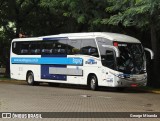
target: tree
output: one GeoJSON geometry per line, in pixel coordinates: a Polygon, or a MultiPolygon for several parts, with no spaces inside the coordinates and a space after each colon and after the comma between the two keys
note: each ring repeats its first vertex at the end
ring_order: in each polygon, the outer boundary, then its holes
{"type": "Polygon", "coordinates": [[[101,19],[107,16],[105,9],[107,5],[107,1],[105,0],[101,0],[101,2],[98,1],[100,0],[60,0],[55,4],[52,3],[54,3],[55,0],[50,0],[50,2],[49,4],[46,2],[44,2],[44,5],[50,8],[55,8],[56,4],[57,5],[59,9],[61,9],[62,16],[61,17],[62,21],[63,19],[66,21],[63,21],[65,27],[64,28],[65,32],[78,32],[95,31],[102,31],[107,30],[107,26],[101,24],[101,19]]]}
{"type": "Polygon", "coordinates": [[[141,31],[145,31],[150,30],[151,43],[152,47],[153,50],[155,54],[154,67],[155,78],[153,78],[157,80],[156,82],[155,80],[153,86],[157,86],[157,82],[158,83],[160,87],[160,83],[158,73],[157,73],[160,65],[159,63],[159,59],[160,59],[158,47],[160,43],[159,44],[157,33],[160,29],[159,28],[160,24],[159,19],[160,21],[160,17],[158,17],[160,14],[160,4],[159,0],[119,0],[119,2],[116,1],[118,0],[108,0],[110,4],[110,6],[106,8],[106,11],[111,13],[113,15],[109,18],[107,18],[103,19],[103,23],[106,24],[117,25],[121,24],[126,27],[131,26],[135,26],[141,30],[141,31]]]}

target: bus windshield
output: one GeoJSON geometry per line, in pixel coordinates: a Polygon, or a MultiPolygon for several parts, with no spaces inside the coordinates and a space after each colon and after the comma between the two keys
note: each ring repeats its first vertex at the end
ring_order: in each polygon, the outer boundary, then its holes
{"type": "Polygon", "coordinates": [[[110,48],[105,47],[102,43],[100,50],[101,58],[102,65],[112,69],[115,70],[122,72],[126,74],[138,74],[145,73],[145,56],[143,48],[141,44],[139,43],[126,43],[116,42],[116,44],[114,46],[118,47],[120,53],[120,57],[116,58],[115,55],[115,51],[110,48]]]}
{"type": "Polygon", "coordinates": [[[117,70],[124,73],[129,74],[137,74],[144,73],[145,67],[144,63],[145,63],[144,51],[142,45],[139,43],[118,43],[118,47],[120,52],[120,56],[121,57],[117,58],[117,70]]]}

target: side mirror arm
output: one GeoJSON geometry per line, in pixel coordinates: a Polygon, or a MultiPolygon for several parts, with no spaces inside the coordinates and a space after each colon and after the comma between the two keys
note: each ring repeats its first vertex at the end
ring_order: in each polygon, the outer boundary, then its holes
{"type": "Polygon", "coordinates": [[[151,60],[155,59],[154,58],[154,53],[151,49],[147,48],[144,48],[144,50],[149,52],[151,56],[151,60]]]}

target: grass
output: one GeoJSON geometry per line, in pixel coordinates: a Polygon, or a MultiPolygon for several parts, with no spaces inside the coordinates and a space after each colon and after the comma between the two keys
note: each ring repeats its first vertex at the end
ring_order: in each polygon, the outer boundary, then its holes
{"type": "Polygon", "coordinates": [[[0,76],[0,83],[11,84],[26,84],[26,81],[16,80],[9,78],[3,77],[2,79],[0,76]]]}
{"type": "Polygon", "coordinates": [[[3,80],[12,80],[10,78],[4,77],[0,77],[0,81],[3,80]]]}
{"type": "Polygon", "coordinates": [[[138,89],[143,90],[144,90],[144,91],[153,93],[160,94],[160,88],[156,88],[147,86],[145,87],[141,87],[138,89]]]}
{"type": "Polygon", "coordinates": [[[147,86],[145,87],[141,87],[142,89],[147,90],[160,90],[160,88],[156,88],[147,86]]]}

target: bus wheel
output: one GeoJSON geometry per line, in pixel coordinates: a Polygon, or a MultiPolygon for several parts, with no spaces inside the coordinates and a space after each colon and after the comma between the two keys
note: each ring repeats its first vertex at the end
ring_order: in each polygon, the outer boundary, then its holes
{"type": "Polygon", "coordinates": [[[98,81],[96,77],[97,76],[92,75],[90,78],[90,89],[95,91],[96,90],[98,89],[98,81]]]}
{"type": "Polygon", "coordinates": [[[33,86],[34,84],[35,86],[34,77],[34,76],[32,72],[29,72],[27,75],[27,79],[26,80],[28,84],[33,86]]]}

